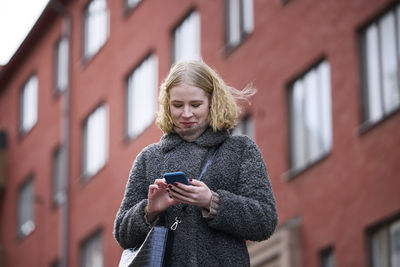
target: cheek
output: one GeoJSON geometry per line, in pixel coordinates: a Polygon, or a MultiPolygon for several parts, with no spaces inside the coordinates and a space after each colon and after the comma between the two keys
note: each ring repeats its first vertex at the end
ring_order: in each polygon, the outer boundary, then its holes
{"type": "Polygon", "coordinates": [[[205,119],[208,117],[209,111],[208,107],[204,108],[201,112],[201,117],[205,119]]]}
{"type": "Polygon", "coordinates": [[[176,108],[170,107],[171,118],[172,117],[175,121],[180,115],[180,114],[179,110],[174,109],[176,108]]]}

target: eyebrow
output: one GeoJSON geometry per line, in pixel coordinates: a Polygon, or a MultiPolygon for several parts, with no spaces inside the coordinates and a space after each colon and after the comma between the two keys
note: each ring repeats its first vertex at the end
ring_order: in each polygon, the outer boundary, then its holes
{"type": "MultiPolygon", "coordinates": [[[[189,103],[202,103],[205,101],[203,100],[191,100],[193,101],[189,101],[189,103]]],[[[179,100],[171,100],[171,103],[180,103],[185,101],[179,100]]]]}

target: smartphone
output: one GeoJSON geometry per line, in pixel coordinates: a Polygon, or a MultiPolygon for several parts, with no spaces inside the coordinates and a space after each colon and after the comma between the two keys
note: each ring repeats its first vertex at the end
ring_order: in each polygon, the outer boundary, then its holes
{"type": "Polygon", "coordinates": [[[176,182],[178,182],[187,185],[191,185],[189,182],[187,177],[185,173],[183,172],[173,172],[171,173],[166,173],[165,172],[164,177],[166,180],[167,184],[172,184],[176,182]]]}

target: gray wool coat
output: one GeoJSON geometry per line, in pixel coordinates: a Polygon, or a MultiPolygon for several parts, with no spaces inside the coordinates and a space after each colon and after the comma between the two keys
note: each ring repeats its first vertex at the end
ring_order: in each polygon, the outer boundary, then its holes
{"type": "MultiPolygon", "coordinates": [[[[185,172],[189,179],[198,179],[207,154],[214,147],[220,145],[212,162],[203,176],[202,181],[207,184],[210,189],[218,193],[220,197],[218,213],[213,219],[206,219],[202,217],[201,208],[194,206],[188,206],[184,213],[182,222],[174,233],[173,251],[171,257],[172,266],[185,267],[206,266],[249,266],[249,257],[245,241],[249,240],[260,241],[269,238],[277,224],[277,213],[274,198],[265,164],[257,145],[249,138],[245,136],[230,136],[228,132],[214,132],[209,127],[195,142],[186,142],[174,133],[162,137],[159,143],[148,145],[137,157],[130,172],[124,197],[114,223],[114,237],[122,248],[139,247],[143,241],[150,228],[146,224],[144,218],[144,210],[147,203],[148,186],[156,179],[162,178],[164,173],[168,172],[181,171],[185,172]]],[[[178,204],[167,209],[166,214],[167,225],[171,226],[176,216],[181,214],[183,204],[178,204]]]]}

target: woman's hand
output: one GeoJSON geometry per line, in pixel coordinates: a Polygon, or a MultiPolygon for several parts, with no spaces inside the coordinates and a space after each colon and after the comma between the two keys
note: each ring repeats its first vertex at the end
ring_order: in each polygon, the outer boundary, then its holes
{"type": "Polygon", "coordinates": [[[192,186],[181,184],[183,183],[176,183],[173,185],[168,185],[169,193],[173,200],[181,203],[188,204],[208,209],[209,207],[212,195],[211,191],[206,184],[200,181],[196,180],[189,180],[192,186]]]}
{"type": "Polygon", "coordinates": [[[158,216],[159,212],[160,213],[169,207],[178,203],[178,202],[170,197],[169,198],[168,192],[168,188],[165,179],[156,179],[154,183],[155,184],[153,184],[149,186],[148,197],[148,203],[146,208],[147,210],[148,218],[151,220],[158,216]]]}

